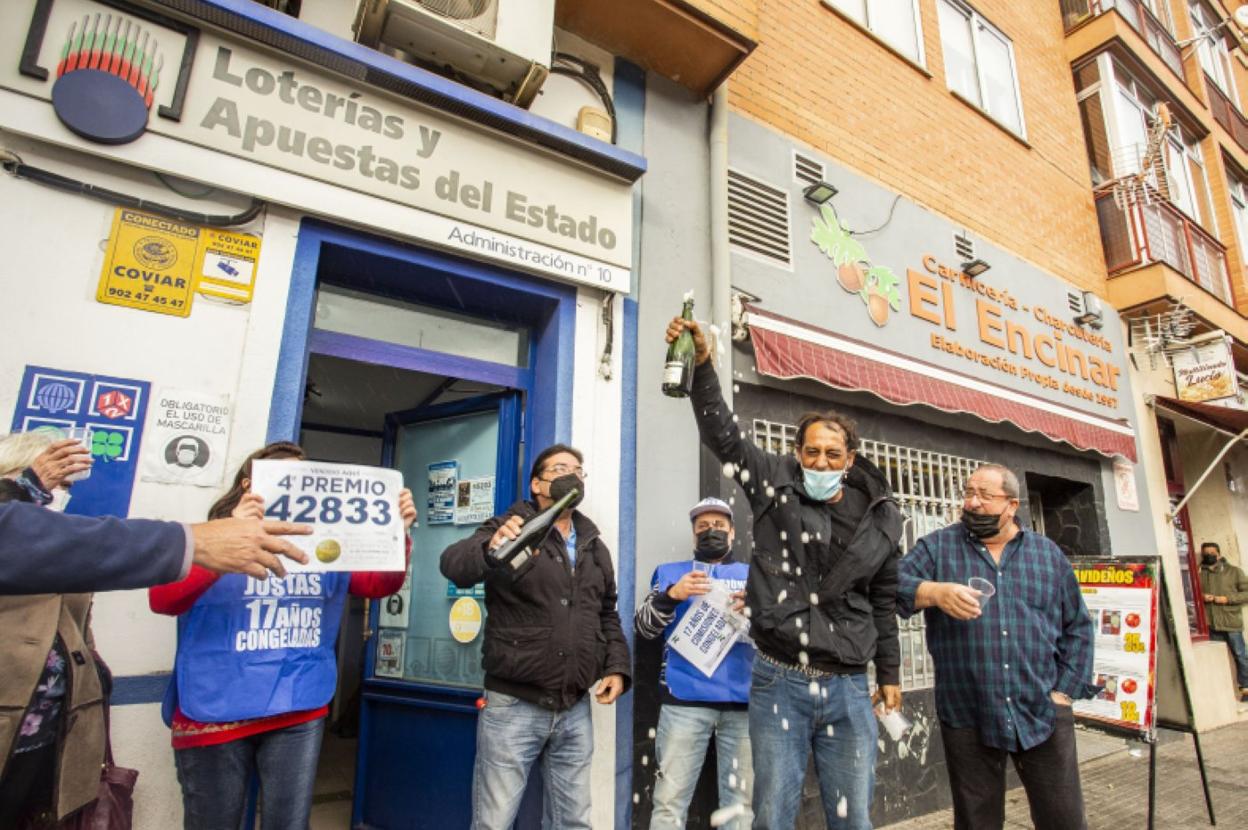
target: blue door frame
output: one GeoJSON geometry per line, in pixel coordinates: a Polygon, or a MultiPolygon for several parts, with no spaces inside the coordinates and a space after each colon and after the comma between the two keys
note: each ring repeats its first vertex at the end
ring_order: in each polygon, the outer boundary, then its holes
{"type": "MultiPolygon", "coordinates": [[[[337,227],[317,220],[304,219],[297,242],[268,425],[268,440],[298,440],[309,353],[316,353],[474,380],[524,392],[525,414],[522,421],[523,458],[513,456],[513,473],[506,480],[518,483],[520,466],[529,464],[535,449],[570,440],[576,299],[574,287],[533,279],[483,264],[337,227]],[[526,367],[514,367],[313,328],[317,284],[329,284],[524,326],[530,333],[529,361],[526,367]]],[[[433,711],[475,712],[476,691],[428,687],[404,681],[370,680],[374,654],[367,648],[365,694],[376,703],[423,707],[433,711]]],[[[402,766],[402,753],[397,753],[378,762],[402,766]]],[[[362,818],[358,798],[352,822],[357,827],[362,818]]],[[[518,405],[506,417],[518,418],[518,405]]],[[[361,743],[367,739],[361,722],[361,743]]],[[[369,623],[375,628],[377,609],[369,623]]]]}

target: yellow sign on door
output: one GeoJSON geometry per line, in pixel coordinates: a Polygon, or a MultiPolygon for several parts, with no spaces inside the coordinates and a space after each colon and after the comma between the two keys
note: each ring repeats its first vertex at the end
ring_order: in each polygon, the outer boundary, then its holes
{"type": "Polygon", "coordinates": [[[125,208],[118,208],[115,214],[96,297],[98,301],[183,317],[189,316],[195,285],[195,268],[201,232],[200,228],[163,217],[125,208]]]}

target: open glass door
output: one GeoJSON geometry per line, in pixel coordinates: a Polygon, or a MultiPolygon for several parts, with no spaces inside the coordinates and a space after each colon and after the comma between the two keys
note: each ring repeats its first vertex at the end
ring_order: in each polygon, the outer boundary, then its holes
{"type": "Polygon", "coordinates": [[[439,557],[446,546],[472,532],[483,519],[501,512],[516,499],[520,450],[520,392],[508,392],[396,413],[387,416],[384,463],[400,470],[414,495],[421,518],[412,531],[412,554],[407,579],[401,592],[376,603],[370,615],[371,634],[367,643],[359,757],[357,766],[355,826],[450,828],[469,826],[473,753],[463,749],[475,746],[476,702],[481,690],[481,630],[484,623],[483,586],[461,591],[440,574],[439,557]],[[385,758],[405,759],[405,764],[378,763],[385,758]],[[411,798],[394,799],[394,792],[411,792],[411,798]],[[421,772],[418,781],[409,777],[414,765],[421,772]],[[411,757],[418,750],[424,759],[411,757]]]}

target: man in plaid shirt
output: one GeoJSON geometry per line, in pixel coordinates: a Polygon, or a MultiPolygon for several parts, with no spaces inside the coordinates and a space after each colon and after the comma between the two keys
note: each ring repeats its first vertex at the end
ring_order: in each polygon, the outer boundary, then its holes
{"type": "Polygon", "coordinates": [[[1088,683],[1092,673],[1094,628],[1069,561],[1050,539],[1018,526],[1019,482],[1013,471],[998,465],[983,465],[972,475],[965,490],[962,521],[923,537],[899,563],[898,613],[905,619],[922,609],[926,616],[928,644],[936,666],[936,701],[958,830],[1003,827],[1006,757],[1011,757],[1027,792],[1033,824],[1039,830],[1086,830],[1073,727],[1072,700],[1094,696],[1098,688],[1088,683]],[[967,585],[973,576],[989,582],[996,591],[977,590],[967,585]]]}

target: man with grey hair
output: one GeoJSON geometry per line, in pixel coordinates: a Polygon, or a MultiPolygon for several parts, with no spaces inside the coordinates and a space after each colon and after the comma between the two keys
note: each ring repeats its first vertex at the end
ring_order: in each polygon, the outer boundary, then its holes
{"type": "Polygon", "coordinates": [[[1020,526],[1015,517],[1020,504],[1017,475],[1001,465],[989,464],[978,468],[965,486],[961,521],[923,537],[900,562],[897,606],[903,619],[921,610],[926,616],[928,645],[936,666],[936,703],[954,806],[955,829],[1003,827],[1006,757],[1010,756],[1027,792],[1033,825],[1039,830],[1079,830],[1086,827],[1073,728],[1072,700],[1094,696],[1098,688],[1091,685],[1094,629],[1072,567],[1054,542],[1020,526]]]}

